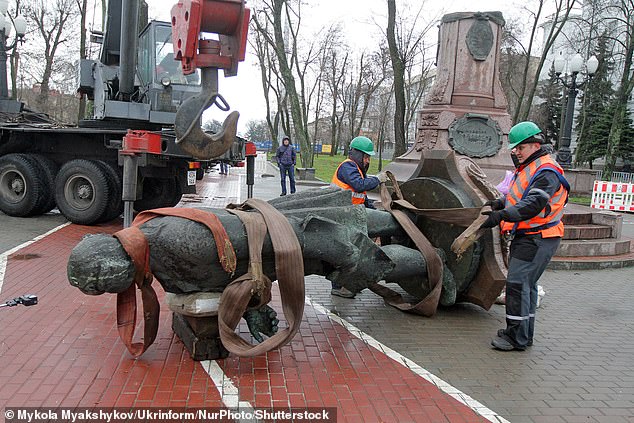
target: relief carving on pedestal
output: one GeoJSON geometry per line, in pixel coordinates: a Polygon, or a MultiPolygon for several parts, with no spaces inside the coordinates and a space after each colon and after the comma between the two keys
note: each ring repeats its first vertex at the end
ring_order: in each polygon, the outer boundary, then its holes
{"type": "Polygon", "coordinates": [[[419,131],[419,135],[415,147],[414,147],[417,152],[424,150],[429,150],[434,149],[437,143],[438,139],[438,130],[430,129],[423,129],[419,131]]]}

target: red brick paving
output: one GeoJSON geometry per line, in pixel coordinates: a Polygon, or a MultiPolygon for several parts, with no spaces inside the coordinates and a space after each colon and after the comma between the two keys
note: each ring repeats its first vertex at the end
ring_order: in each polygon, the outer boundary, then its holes
{"type": "MultiPolygon", "coordinates": [[[[36,406],[93,407],[127,406],[148,407],[220,407],[223,403],[214,383],[200,364],[193,361],[171,329],[171,317],[166,307],[162,307],[159,330],[156,341],[144,355],[136,360],[131,357],[118,337],[115,312],[116,300],[115,295],[86,296],[66,281],[66,262],[71,250],[85,234],[102,232],[113,233],[120,225],[111,224],[94,227],[70,225],[10,256],[1,297],[7,299],[30,293],[38,295],[39,305],[0,309],[0,407],[36,406]],[[24,254],[35,254],[25,261],[24,254]]],[[[307,305],[300,331],[289,345],[255,358],[230,357],[218,363],[239,389],[239,399],[258,407],[338,407],[338,422],[397,421],[444,422],[470,422],[486,420],[408,369],[353,336],[344,328],[307,305]]],[[[279,311],[279,294],[274,304],[279,311]]],[[[164,296],[158,288],[159,300],[164,296]]]]}

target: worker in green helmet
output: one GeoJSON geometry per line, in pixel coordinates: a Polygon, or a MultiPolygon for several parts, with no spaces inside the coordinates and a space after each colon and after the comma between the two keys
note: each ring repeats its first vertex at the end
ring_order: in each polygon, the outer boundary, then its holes
{"type": "Polygon", "coordinates": [[[509,148],[516,157],[518,164],[507,196],[484,203],[492,208],[483,212],[487,219],[480,228],[499,228],[502,236],[511,241],[506,284],[506,328],[498,331],[491,343],[494,348],[505,351],[524,350],[532,345],[533,341],[538,294],[538,281],[560,244],[564,231],[562,218],[570,187],[564,176],[563,168],[550,156],[550,150],[546,148],[542,131],[535,123],[528,121],[519,123],[512,127],[509,133],[509,148]]]}
{"type": "MultiPolygon", "coordinates": [[[[367,198],[367,191],[375,188],[382,182],[386,182],[387,176],[383,171],[376,176],[367,175],[371,156],[375,156],[373,143],[368,137],[362,136],[357,136],[351,141],[348,159],[344,160],[339,166],[332,177],[331,186],[335,186],[352,192],[352,204],[362,204],[369,208],[374,208],[372,201],[367,198]]],[[[346,298],[352,298],[356,295],[344,287],[338,285],[333,283],[332,286],[331,294],[346,298]]]]}

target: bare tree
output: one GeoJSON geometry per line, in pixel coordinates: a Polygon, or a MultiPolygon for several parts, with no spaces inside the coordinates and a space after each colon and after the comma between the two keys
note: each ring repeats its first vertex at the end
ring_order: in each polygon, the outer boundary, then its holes
{"type": "Polygon", "coordinates": [[[404,154],[406,150],[405,133],[405,85],[404,83],[405,61],[399,51],[396,36],[396,9],[395,0],[387,0],[388,6],[388,13],[387,36],[388,43],[393,72],[395,99],[394,124],[394,134],[395,148],[394,155],[397,156],[404,154]]]}
{"type": "Polygon", "coordinates": [[[255,36],[250,38],[251,45],[254,47],[258,59],[262,84],[266,107],[266,121],[273,141],[279,140],[279,129],[281,125],[285,133],[289,133],[289,128],[283,108],[285,101],[285,91],[281,85],[281,79],[277,70],[275,55],[261,32],[257,30],[251,31],[255,36]]]}
{"type": "MultiPolygon", "coordinates": [[[[527,47],[519,39],[515,39],[517,45],[521,48],[523,57],[523,68],[521,71],[520,86],[518,92],[518,104],[512,119],[516,122],[528,119],[531,109],[534,97],[537,89],[538,79],[535,75],[540,75],[548,54],[569,18],[571,12],[576,3],[576,0],[550,0],[554,6],[555,10],[550,19],[551,24],[545,32],[544,37],[543,49],[535,68],[534,74],[531,68],[531,58],[536,50],[537,32],[542,22],[542,16],[545,10],[547,4],[547,0],[538,0],[536,3],[536,10],[524,9],[531,18],[531,23],[530,34],[527,47]]],[[[513,33],[509,35],[513,38],[513,33]]]]}
{"type": "Polygon", "coordinates": [[[40,85],[39,95],[36,100],[36,107],[42,111],[46,111],[52,78],[57,69],[65,67],[64,60],[56,57],[60,46],[68,41],[67,35],[68,29],[66,25],[76,17],[77,13],[73,0],[57,0],[53,1],[39,0],[30,0],[25,6],[25,16],[35,25],[38,38],[42,43],[43,48],[32,55],[30,63],[30,73],[40,85]]]}
{"type": "Polygon", "coordinates": [[[380,50],[370,55],[370,59],[366,61],[366,53],[362,53],[359,59],[356,76],[351,75],[351,79],[347,87],[347,93],[349,100],[349,107],[348,120],[349,136],[344,146],[344,153],[348,151],[349,143],[353,138],[360,134],[363,123],[365,119],[368,108],[372,101],[376,91],[381,85],[386,77],[390,57],[382,56],[380,50]]]}
{"type": "Polygon", "coordinates": [[[347,110],[347,102],[342,94],[348,70],[349,53],[346,50],[340,53],[337,49],[333,49],[328,52],[327,72],[325,80],[328,91],[330,96],[331,108],[329,119],[330,119],[331,149],[331,155],[335,155],[338,151],[343,118],[347,110]]]}
{"type": "Polygon", "coordinates": [[[306,73],[310,64],[314,61],[316,56],[313,43],[308,43],[308,53],[300,58],[299,43],[300,43],[299,30],[301,26],[301,2],[293,0],[262,0],[260,9],[253,16],[253,21],[257,30],[272,48],[276,57],[276,62],[283,84],[292,120],[292,130],[295,142],[299,144],[302,150],[301,159],[302,165],[307,168],[312,161],[312,151],[310,147],[310,138],[308,130],[308,111],[310,107],[310,90],[306,85],[306,73]]]}
{"type": "MultiPolygon", "coordinates": [[[[11,98],[17,98],[18,89],[17,78],[20,60],[20,55],[18,47],[21,45],[17,41],[12,52],[9,58],[10,68],[10,76],[11,80],[12,88],[11,98]]],[[[13,11],[8,11],[7,16],[13,21],[19,14],[21,2],[17,0],[15,8],[13,11]]]]}
{"type": "Polygon", "coordinates": [[[405,94],[413,82],[413,66],[423,65],[421,72],[425,72],[425,62],[424,58],[425,46],[424,40],[436,20],[436,17],[424,22],[422,18],[425,2],[419,4],[417,11],[411,12],[406,4],[400,14],[397,10],[395,0],[387,0],[388,8],[388,20],[386,33],[393,74],[395,101],[394,126],[395,156],[405,153],[407,147],[406,140],[406,127],[413,117],[415,113],[424,89],[413,95],[405,94]],[[406,81],[406,72],[410,80],[406,81]]]}

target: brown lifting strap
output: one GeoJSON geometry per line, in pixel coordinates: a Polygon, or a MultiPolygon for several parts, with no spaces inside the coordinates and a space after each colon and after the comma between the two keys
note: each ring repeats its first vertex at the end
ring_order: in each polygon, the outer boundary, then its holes
{"type": "Polygon", "coordinates": [[[149,247],[145,236],[138,227],[153,218],[161,216],[173,216],[180,217],[195,221],[205,225],[213,234],[217,247],[219,259],[225,271],[234,274],[236,267],[236,256],[228,236],[219,219],[214,214],[195,209],[185,208],[161,208],[140,213],[133,222],[131,227],[119,231],[113,235],[120,241],[123,247],[132,260],[135,268],[134,283],[125,292],[117,294],[117,320],[119,335],[130,353],[137,358],[154,342],[158,329],[160,306],[155,292],[151,286],[153,277],[149,265],[149,247]],[[136,324],[137,307],[135,285],[141,290],[144,321],[144,332],[143,343],[133,343],[133,337],[136,324]]]}
{"type": "Polygon", "coordinates": [[[284,215],[268,203],[258,199],[250,199],[241,205],[229,205],[230,211],[241,219],[247,231],[250,261],[248,273],[237,279],[225,288],[221,296],[218,313],[218,319],[221,341],[226,349],[239,356],[253,356],[261,354],[288,343],[299,329],[302,320],[305,298],[304,273],[303,259],[301,247],[292,227],[284,215]],[[254,345],[237,335],[235,331],[253,295],[260,296],[260,305],[269,303],[271,282],[263,273],[261,252],[267,230],[274,248],[276,274],[278,279],[283,311],[289,326],[261,343],[254,345]],[[245,212],[252,208],[257,212],[245,212]]]}
{"type": "Polygon", "coordinates": [[[432,289],[428,295],[416,304],[407,303],[399,293],[383,285],[376,283],[368,288],[382,297],[386,303],[403,311],[419,314],[430,317],[435,314],[439,301],[442,288],[443,270],[443,264],[442,260],[431,243],[405,213],[401,210],[392,208],[395,206],[417,214],[423,215],[431,219],[468,227],[454,242],[451,247],[455,254],[460,255],[485,232],[479,229],[486,217],[480,215],[481,208],[422,209],[416,208],[404,198],[395,177],[391,172],[387,171],[387,175],[391,181],[396,199],[392,198],[385,184],[381,184],[380,191],[381,202],[384,208],[392,214],[415,244],[425,259],[427,268],[427,275],[432,289]]]}
{"type": "Polygon", "coordinates": [[[137,227],[133,226],[112,235],[118,239],[132,260],[135,268],[134,282],[125,292],[117,294],[117,323],[119,335],[130,353],[135,357],[140,356],[154,342],[158,329],[159,314],[160,308],[156,294],[151,285],[153,277],[149,269],[149,248],[145,236],[137,227]],[[136,287],[140,288],[143,304],[144,334],[143,343],[133,343],[133,337],[136,324],[137,307],[136,302],[136,287]]]}
{"type": "MultiPolygon", "coordinates": [[[[428,295],[415,305],[405,301],[399,293],[383,285],[376,283],[368,287],[370,290],[383,297],[386,303],[403,311],[419,314],[429,317],[435,315],[441,292],[442,286],[443,262],[433,246],[411,220],[402,210],[392,209],[394,203],[385,184],[381,184],[380,190],[381,204],[398,222],[425,258],[429,283],[432,288],[428,295]]],[[[405,201],[399,186],[395,178],[392,173],[388,171],[387,174],[392,182],[397,200],[405,201]]],[[[403,202],[399,202],[398,205],[403,206],[403,202]]]]}

